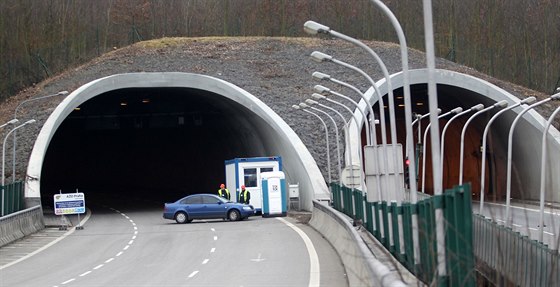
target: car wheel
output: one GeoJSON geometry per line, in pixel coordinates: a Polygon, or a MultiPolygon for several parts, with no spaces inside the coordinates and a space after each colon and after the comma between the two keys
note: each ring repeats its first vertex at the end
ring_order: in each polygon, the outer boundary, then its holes
{"type": "Polygon", "coordinates": [[[184,212],[179,212],[175,215],[175,219],[177,223],[182,224],[187,222],[191,222],[193,220],[189,220],[187,214],[184,212]]]}
{"type": "Polygon", "coordinates": [[[231,221],[235,221],[239,220],[241,216],[240,215],[239,211],[234,209],[232,210],[228,213],[228,219],[231,221]]]}

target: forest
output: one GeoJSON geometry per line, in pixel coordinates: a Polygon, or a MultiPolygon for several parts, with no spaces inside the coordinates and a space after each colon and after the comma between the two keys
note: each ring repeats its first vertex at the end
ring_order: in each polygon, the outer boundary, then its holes
{"type": "MultiPolygon", "coordinates": [[[[165,37],[191,37],[214,36],[238,37],[251,36],[280,37],[310,37],[303,32],[303,22],[313,19],[351,37],[367,40],[398,42],[396,34],[388,18],[368,0],[94,0],[0,0],[0,75],[0,100],[4,100],[25,88],[68,69],[84,63],[109,51],[140,41],[165,37]]],[[[523,1],[501,0],[433,0],[435,42],[437,56],[471,67],[489,75],[546,93],[552,93],[560,83],[560,0],[531,0],[523,1]]],[[[409,47],[424,51],[423,9],[421,0],[382,0],[395,14],[404,30],[409,47]]]]}

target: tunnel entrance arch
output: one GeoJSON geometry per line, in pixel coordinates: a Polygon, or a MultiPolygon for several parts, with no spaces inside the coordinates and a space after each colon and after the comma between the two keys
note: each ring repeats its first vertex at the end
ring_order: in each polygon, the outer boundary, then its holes
{"type": "MultiPolygon", "coordinates": [[[[199,152],[214,152],[219,148],[222,155],[230,157],[238,150],[245,156],[257,156],[278,155],[282,157],[284,169],[288,182],[299,183],[300,187],[301,207],[306,210],[312,210],[312,199],[329,199],[328,190],[321,174],[314,160],[301,141],[289,126],[273,111],[256,97],[232,84],[216,78],[197,74],[181,73],[131,73],[114,75],[96,80],[84,85],[73,92],[58,106],[45,123],[38,136],[31,154],[27,172],[25,194],[28,204],[39,201],[45,188],[56,189],[57,177],[52,169],[60,168],[52,158],[56,153],[56,145],[60,148],[58,159],[70,160],[70,164],[64,167],[72,170],[71,165],[77,166],[81,164],[79,160],[75,160],[64,151],[78,152],[80,148],[75,146],[83,146],[85,152],[99,151],[110,140],[95,139],[98,135],[124,134],[127,139],[138,129],[153,127],[152,133],[145,137],[157,137],[162,128],[174,128],[175,133],[188,133],[188,131],[175,129],[179,126],[186,126],[186,121],[196,126],[199,121],[223,121],[213,124],[213,128],[217,129],[222,125],[226,127],[200,146],[208,148],[214,144],[214,151],[210,149],[199,152]],[[118,98],[119,101],[126,96],[135,101],[160,101],[160,109],[156,111],[159,115],[147,123],[140,119],[147,116],[136,110],[136,118],[133,113],[115,114],[106,111],[114,108],[117,113],[119,108],[104,106],[118,98]],[[77,145],[60,145],[62,137],[73,132],[79,131],[78,136],[74,135],[77,145]],[[111,116],[119,118],[117,127],[111,125],[111,116]],[[88,131],[94,132],[95,136],[88,139],[80,138],[87,137],[88,131]],[[228,141],[224,148],[217,147],[221,141],[228,141]],[[97,105],[98,111],[88,115],[87,110],[95,109],[97,105]],[[157,99],[148,95],[154,94],[160,94],[157,99]],[[227,135],[227,139],[220,139],[220,135],[227,135]],[[163,100],[167,96],[167,102],[163,100]]],[[[125,165],[100,160],[95,156],[84,162],[92,169],[92,174],[103,169],[94,169],[92,162],[107,168],[121,168],[125,165]]],[[[214,192],[214,187],[199,187],[197,183],[183,182],[183,189],[195,188],[197,192],[214,192]]],[[[209,169],[208,173],[224,172],[223,159],[216,156],[213,161],[221,166],[216,169],[209,169]]],[[[144,179],[143,175],[130,172],[123,175],[138,176],[138,180],[144,179]]],[[[162,149],[169,147],[163,140],[156,143],[162,149]]],[[[128,166],[132,170],[145,162],[139,162],[128,166]]],[[[198,157],[190,164],[203,166],[198,157]]],[[[109,158],[120,154],[113,151],[107,153],[109,158]]],[[[81,176],[89,172],[89,168],[82,168],[81,176]]],[[[131,153],[124,160],[132,160],[135,154],[131,153]]],[[[148,162],[153,161],[157,156],[144,158],[148,162]]],[[[118,102],[120,104],[131,106],[132,102],[118,102]]],[[[165,182],[166,177],[161,175],[156,177],[165,182]]],[[[119,139],[122,145],[127,146],[125,139],[119,139]]],[[[135,153],[140,153],[142,148],[135,148],[135,153]]],[[[177,153],[188,158],[189,153],[177,153]]],[[[173,158],[173,154],[167,153],[167,158],[173,158]]],[[[86,177],[86,181],[92,181],[92,177],[86,177]]],[[[112,172],[107,172],[104,177],[110,176],[112,172]]],[[[115,145],[109,144],[109,148],[114,149],[115,145]]],[[[163,168],[156,164],[153,168],[163,168]]],[[[180,140],[189,140],[184,136],[180,140]]],[[[171,146],[180,149],[180,145],[171,146]]]]}

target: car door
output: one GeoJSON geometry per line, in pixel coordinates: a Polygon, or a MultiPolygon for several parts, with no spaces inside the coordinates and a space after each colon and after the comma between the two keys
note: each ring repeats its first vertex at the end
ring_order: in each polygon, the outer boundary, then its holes
{"type": "Polygon", "coordinates": [[[218,197],[210,195],[202,195],[202,201],[203,209],[205,214],[205,218],[225,218],[226,216],[226,211],[227,207],[225,203],[221,203],[221,201],[218,197]]]}
{"type": "Polygon", "coordinates": [[[202,218],[201,216],[203,212],[202,196],[198,195],[193,195],[188,197],[180,203],[184,204],[184,207],[188,214],[189,218],[194,219],[198,218],[202,218]]]}

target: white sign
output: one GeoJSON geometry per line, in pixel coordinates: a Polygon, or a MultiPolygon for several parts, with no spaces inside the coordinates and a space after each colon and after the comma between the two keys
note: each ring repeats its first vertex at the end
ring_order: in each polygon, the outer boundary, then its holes
{"type": "Polygon", "coordinates": [[[80,214],[85,213],[85,198],[84,193],[68,193],[64,194],[54,194],[54,207],[55,215],[80,214]]]}

